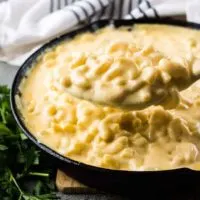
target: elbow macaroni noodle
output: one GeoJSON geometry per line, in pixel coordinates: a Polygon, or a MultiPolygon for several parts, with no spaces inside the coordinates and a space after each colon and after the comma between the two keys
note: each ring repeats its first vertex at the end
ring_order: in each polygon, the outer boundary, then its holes
{"type": "Polygon", "coordinates": [[[193,76],[199,76],[199,57],[200,39],[198,31],[183,28],[160,25],[137,25],[131,30],[124,27],[116,29],[112,28],[105,28],[93,33],[84,33],[70,41],[66,41],[59,45],[47,51],[40,57],[35,65],[28,73],[28,77],[23,80],[20,86],[22,97],[16,96],[16,101],[28,128],[36,137],[38,141],[47,145],[62,155],[95,166],[106,168],[124,170],[159,170],[177,168],[184,166],[198,169],[200,158],[199,154],[200,144],[200,115],[198,111],[200,107],[200,85],[199,81],[179,93],[179,88],[188,83],[193,76]],[[161,105],[151,105],[160,101],[162,101],[161,105]],[[140,105],[145,105],[146,109],[141,109],[140,105]],[[124,110],[116,105],[125,106],[124,110]]]}

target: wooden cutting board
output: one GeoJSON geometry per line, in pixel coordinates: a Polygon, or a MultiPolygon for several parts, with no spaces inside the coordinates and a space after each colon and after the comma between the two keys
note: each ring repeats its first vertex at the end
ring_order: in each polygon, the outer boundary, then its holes
{"type": "MultiPolygon", "coordinates": [[[[58,169],[57,172],[56,181],[56,185],[59,191],[62,192],[62,199],[71,200],[77,199],[84,200],[88,199],[93,200],[131,200],[134,198],[130,198],[117,195],[113,195],[102,192],[88,187],[73,179],[67,175],[62,171],[58,169]]],[[[199,200],[200,198],[200,193],[199,186],[198,186],[192,190],[186,190],[174,192],[170,192],[166,194],[162,194],[161,196],[157,196],[157,193],[152,193],[151,195],[156,195],[151,197],[150,195],[151,194],[143,194],[144,196],[147,195],[147,197],[145,198],[139,198],[142,199],[149,199],[176,200],[199,200]]],[[[137,196],[136,194],[136,198],[137,200],[137,196]]]]}
{"type": "Polygon", "coordinates": [[[59,169],[57,170],[56,181],[56,185],[58,190],[64,193],[97,193],[98,191],[96,189],[90,188],[86,186],[74,179],[65,174],[64,172],[59,169]]]}

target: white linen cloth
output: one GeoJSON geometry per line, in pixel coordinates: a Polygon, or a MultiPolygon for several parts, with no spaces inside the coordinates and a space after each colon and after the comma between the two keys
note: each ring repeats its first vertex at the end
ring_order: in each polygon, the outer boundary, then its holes
{"type": "Polygon", "coordinates": [[[57,36],[73,29],[84,22],[85,23],[101,19],[128,19],[146,17],[157,17],[181,15],[186,15],[188,21],[198,22],[200,23],[200,0],[121,0],[6,0],[0,0],[0,60],[16,65],[21,65],[28,56],[44,43],[57,36]]]}

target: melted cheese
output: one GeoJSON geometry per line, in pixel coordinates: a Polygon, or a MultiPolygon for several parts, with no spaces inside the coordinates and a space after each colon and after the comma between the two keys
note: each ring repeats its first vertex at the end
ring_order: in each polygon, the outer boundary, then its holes
{"type": "Polygon", "coordinates": [[[200,80],[181,92],[176,92],[193,76],[199,76],[198,64],[200,43],[200,33],[194,30],[171,26],[159,25],[138,25],[131,28],[105,28],[93,33],[84,33],[70,41],[66,41],[59,45],[47,51],[40,57],[35,65],[28,73],[28,78],[24,79],[20,87],[22,97],[16,96],[19,108],[23,116],[26,125],[33,135],[42,143],[47,145],[62,155],[92,165],[107,168],[126,170],[154,170],[178,168],[184,166],[198,169],[200,158],[199,154],[200,146],[200,80]],[[127,110],[114,106],[118,104],[127,105],[135,104],[139,105],[150,102],[145,109],[136,110],[130,106],[127,110]],[[160,105],[153,106],[154,100],[159,100],[162,96],[172,96],[160,105]],[[98,103],[108,104],[109,106],[103,105],[98,103]]]}

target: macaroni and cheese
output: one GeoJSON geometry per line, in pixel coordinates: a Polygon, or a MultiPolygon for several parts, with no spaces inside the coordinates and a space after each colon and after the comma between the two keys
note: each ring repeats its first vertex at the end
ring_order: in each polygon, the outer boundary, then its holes
{"type": "Polygon", "coordinates": [[[20,85],[21,96],[15,96],[18,107],[29,130],[38,140],[62,155],[81,162],[100,167],[123,170],[160,170],[176,168],[185,166],[195,169],[200,169],[200,80],[190,85],[192,78],[200,76],[200,31],[173,26],[161,25],[144,25],[118,28],[107,27],[92,33],[83,33],[70,40],[65,41],[51,49],[46,50],[39,58],[20,85]]]}

